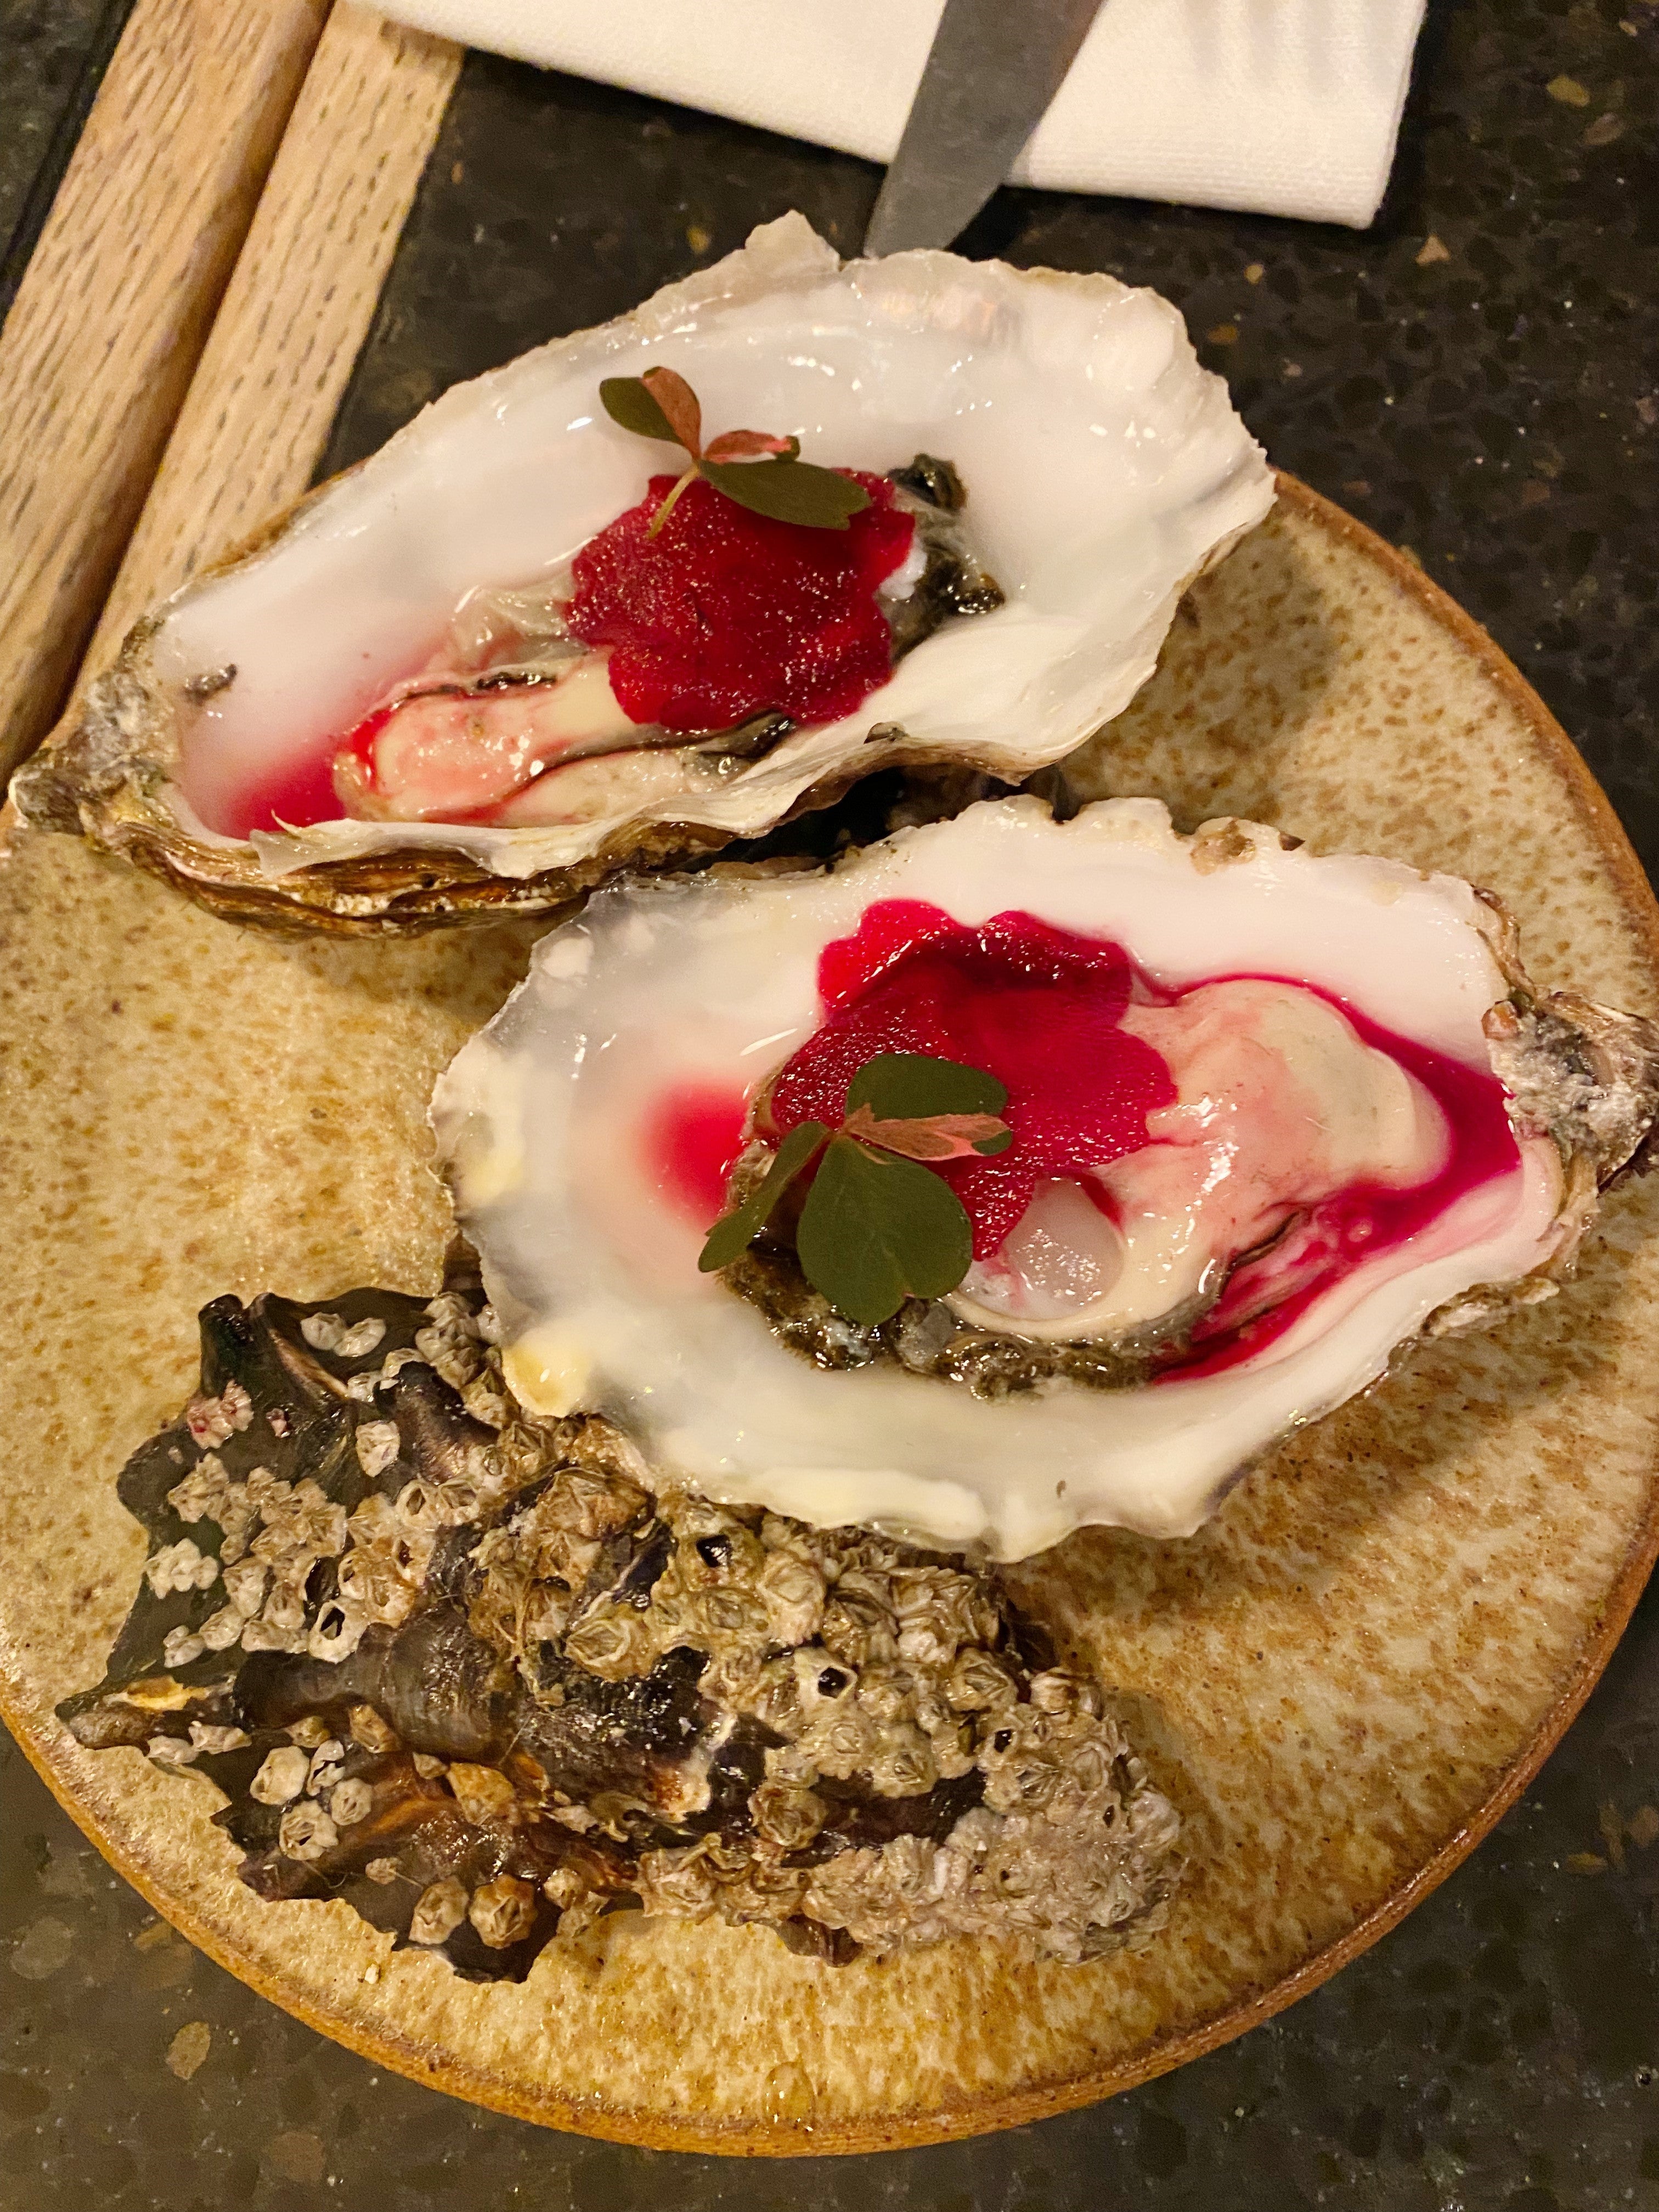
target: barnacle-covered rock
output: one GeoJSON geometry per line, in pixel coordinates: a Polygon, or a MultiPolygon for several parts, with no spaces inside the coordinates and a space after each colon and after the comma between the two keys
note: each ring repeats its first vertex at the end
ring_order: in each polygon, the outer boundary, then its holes
{"type": "Polygon", "coordinates": [[[770,1924],[792,1948],[833,1961],[961,1935],[993,1935],[1070,1960],[1155,1927],[1178,1869],[1176,1819],[1091,1682],[1060,1666],[991,1578],[957,1559],[651,1486],[628,1437],[599,1417],[526,1422],[504,1391],[481,1286],[465,1261],[434,1301],[364,1289],[322,1305],[222,1297],[203,1310],[203,1383],[179,1419],[132,1456],[119,1492],[152,1537],[143,1580],[102,1682],[59,1708],[82,1744],[140,1747],[161,1765],[207,1774],[230,1801],[216,1818],[244,1850],[243,1878],[264,1898],[341,1897],[398,1942],[441,1952],[469,1978],[522,1978],[541,1947],[613,1910],[770,1924]]]}

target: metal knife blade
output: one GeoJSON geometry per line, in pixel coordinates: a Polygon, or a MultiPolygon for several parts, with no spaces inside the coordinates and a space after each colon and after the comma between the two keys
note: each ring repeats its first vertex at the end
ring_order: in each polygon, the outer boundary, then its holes
{"type": "Polygon", "coordinates": [[[864,240],[866,255],[951,244],[1001,183],[1058,91],[1103,0],[947,0],[897,150],[887,173],[864,240]]]}

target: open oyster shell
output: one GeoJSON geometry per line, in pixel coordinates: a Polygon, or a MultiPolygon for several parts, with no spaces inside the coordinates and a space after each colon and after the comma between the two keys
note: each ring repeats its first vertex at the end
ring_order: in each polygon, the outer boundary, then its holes
{"type": "MultiPolygon", "coordinates": [[[[1157,800],[1102,801],[1062,825],[1032,797],[980,804],[953,820],[902,833],[823,873],[761,878],[735,871],[609,891],[541,943],[526,982],[439,1081],[433,1116],[459,1210],[507,1333],[506,1369],[522,1398],[548,1414],[593,1407],[629,1422],[656,1466],[708,1492],[826,1523],[858,1521],[1019,1559],[1092,1522],[1167,1537],[1192,1532],[1243,1470],[1278,1438],[1374,1382],[1401,1344],[1552,1295],[1595,1212],[1597,1189],[1648,1144],[1659,1104],[1659,1029],[1564,993],[1539,999],[1518,963],[1514,928],[1497,902],[1460,880],[1361,855],[1316,856],[1269,828],[1227,819],[1181,837],[1157,800]],[[680,1200],[657,1132],[666,1101],[755,1098],[823,1019],[819,962],[883,902],[917,902],[974,927],[1009,913],[1119,945],[1167,991],[1289,986],[1328,1025],[1349,1030],[1344,1006],[1412,1053],[1441,1054],[1486,1119],[1489,1165],[1443,1185],[1425,1170],[1425,1211],[1397,1235],[1355,1246],[1273,1333],[1225,1359],[1179,1364],[1193,1306],[1151,1312],[1139,1331],[990,1328],[969,1299],[911,1300],[876,1329],[846,1322],[796,1278],[732,1285],[696,1267],[709,1218],[680,1200]]],[[[1326,1121],[1342,1121],[1366,1067],[1378,1065],[1407,1118],[1417,1110],[1399,1064],[1349,1038],[1279,1148],[1292,1169],[1326,1121]]]]}
{"type": "Polygon", "coordinates": [[[1180,1868],[1176,1820],[1091,1682],[1058,1666],[991,1577],[957,1559],[647,1487],[644,1464],[624,1433],[600,1419],[526,1423],[504,1389],[477,1277],[463,1258],[436,1300],[359,1289],[322,1305],[222,1297],[202,1312],[202,1385],[179,1419],[138,1449],[120,1477],[121,1497],[151,1536],[143,1585],[100,1682],[59,1708],[83,1745],[141,1747],[161,1767],[206,1775],[230,1801],[216,1819],[245,1852],[241,1877],[266,1899],[343,1898],[374,1926],[441,1954],[466,1978],[522,1980],[543,1946],[612,1910],[769,1924],[792,1948],[830,1961],[976,1934],[1072,1960],[1156,1929],[1180,1868]]]}
{"type": "Polygon", "coordinates": [[[13,782],[15,805],[29,823],[81,832],[238,920],[362,933],[556,909],[619,872],[661,869],[823,805],[872,769],[951,763],[1017,781],[1061,757],[1123,707],[1150,674],[1182,588],[1267,514],[1272,477],[1218,379],[1200,370],[1173,307],[1106,276],[1029,272],[928,252],[843,265],[799,215],[757,229],[744,248],[611,325],[557,342],[447,394],[367,463],[319,490],[138,624],[73,719],[13,782]],[[584,799],[580,820],[520,829],[340,820],[290,834],[223,835],[236,794],[284,762],[315,757],[424,659],[469,592],[535,584],[641,494],[652,451],[606,419],[597,384],[660,362],[694,382],[710,419],[798,432],[811,459],[886,471],[927,451],[951,461],[968,489],[967,535],[1007,595],[998,611],[946,625],[911,651],[854,716],[795,731],[758,759],[685,757],[680,787],[652,796],[622,775],[584,799]]]}

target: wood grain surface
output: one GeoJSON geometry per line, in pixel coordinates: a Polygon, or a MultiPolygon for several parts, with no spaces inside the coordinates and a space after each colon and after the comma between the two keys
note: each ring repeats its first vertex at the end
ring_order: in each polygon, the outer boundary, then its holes
{"type": "Polygon", "coordinates": [[[327,13],[326,0],[137,0],[0,339],[0,773],[37,744],[57,710],[137,516],[228,278],[327,13]]]}
{"type": "Polygon", "coordinates": [[[332,12],[85,664],[89,674],[112,658],[125,630],[146,605],[305,490],[326,441],[460,64],[459,47],[398,28],[364,8],[341,3],[332,12]]]}

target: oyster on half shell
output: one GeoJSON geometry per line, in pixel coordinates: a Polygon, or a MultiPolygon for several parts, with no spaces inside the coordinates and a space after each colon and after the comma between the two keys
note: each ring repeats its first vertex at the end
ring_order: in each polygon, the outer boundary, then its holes
{"type": "Polygon", "coordinates": [[[1269,828],[1227,819],[1182,837],[1156,800],[1101,801],[1062,825],[1031,798],[985,803],[805,875],[734,871],[611,890],[542,941],[526,984],[440,1079],[432,1116],[458,1207],[506,1332],[505,1370],[522,1399],[547,1415],[592,1408],[627,1420],[659,1467],[723,1500],[756,1502],[824,1526],[859,1521],[1019,1559],[1092,1522],[1170,1537],[1194,1530],[1242,1471],[1278,1438],[1374,1382],[1407,1340],[1466,1327],[1551,1294],[1595,1212],[1598,1189],[1648,1142],[1659,1107],[1659,1028],[1567,994],[1534,994],[1503,908],[1466,883],[1373,857],[1314,855],[1269,828]],[[789,1119],[839,1117],[802,1091],[828,1065],[842,1086],[874,1039],[877,1049],[927,1049],[988,1068],[1008,1087],[1012,1149],[965,1169],[956,1187],[985,1239],[961,1288],[867,1328],[842,1319],[804,1279],[786,1233],[721,1276],[698,1272],[702,1236],[789,1119]],[[988,976],[951,1008],[952,974],[988,976]]]}
{"type": "Polygon", "coordinates": [[[745,247],[611,324],[556,343],[447,393],[372,459],[318,491],[138,624],[76,714],[13,782],[15,806],[29,823],[82,832],[236,919],[365,933],[559,908],[609,878],[672,866],[825,804],[873,769],[957,764],[1016,781],[1063,757],[1125,706],[1150,674],[1182,589],[1268,511],[1273,478],[1218,378],[1201,370],[1173,307],[1105,276],[1025,271],[925,252],[843,265],[799,215],[760,228],[745,247]],[[282,790],[324,771],[344,734],[427,665],[467,605],[545,590],[581,546],[641,497],[653,450],[605,417],[597,386],[659,364],[693,383],[712,423],[759,423],[800,436],[808,458],[838,467],[890,472],[925,453],[951,463],[968,494],[965,534],[1006,603],[925,637],[853,715],[793,729],[760,750],[693,744],[576,761],[568,805],[545,805],[528,823],[331,818],[298,829],[248,827],[247,793],[263,791],[279,824],[282,790]]]}

